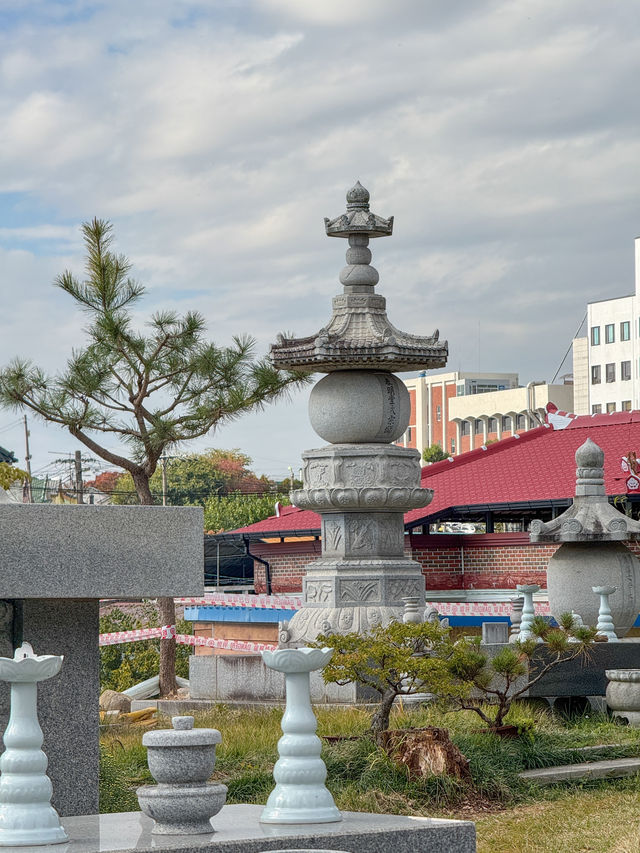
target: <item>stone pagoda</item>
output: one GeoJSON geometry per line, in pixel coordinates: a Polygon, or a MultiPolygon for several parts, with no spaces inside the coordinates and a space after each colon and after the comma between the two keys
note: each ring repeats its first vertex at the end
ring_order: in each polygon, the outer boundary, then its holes
{"type": "Polygon", "coordinates": [[[572,504],[564,513],[546,523],[539,520],[532,521],[530,528],[530,542],[535,543],[562,543],[550,559],[547,568],[547,583],[551,613],[556,618],[563,613],[574,611],[579,614],[585,624],[595,626],[599,612],[599,598],[592,589],[607,587],[612,591],[610,604],[614,623],[619,635],[624,635],[633,625],[640,610],[640,562],[624,542],[640,539],[640,523],[626,516],[610,504],[604,487],[604,451],[588,437],[575,453],[576,471],[576,492],[572,504]]]}
{"type": "Polygon", "coordinates": [[[347,194],[347,212],[325,223],[327,236],[348,239],[347,264],[340,273],[343,293],[334,297],[330,322],[312,336],[298,339],[278,338],[270,353],[276,367],[327,374],[312,389],[309,406],[310,420],[316,433],[330,444],[303,454],[303,488],[291,494],[295,506],[316,511],[321,515],[322,557],[308,566],[303,585],[305,603],[281,633],[281,644],[297,646],[314,639],[320,633],[365,632],[376,625],[402,618],[403,598],[412,597],[424,605],[425,587],[420,565],[404,555],[404,512],[425,506],[432,500],[433,491],[420,488],[420,453],[416,450],[392,444],[406,431],[410,418],[410,393],[393,371],[415,371],[446,366],[448,343],[439,341],[438,332],[428,337],[410,335],[395,328],[387,319],[385,298],[374,291],[380,275],[370,264],[369,239],[392,235],[393,221],[370,212],[368,191],[358,183],[347,194]]]}

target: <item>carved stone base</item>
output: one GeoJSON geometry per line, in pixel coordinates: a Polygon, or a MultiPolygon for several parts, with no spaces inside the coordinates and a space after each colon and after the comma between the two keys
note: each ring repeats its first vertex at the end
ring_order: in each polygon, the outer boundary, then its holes
{"type": "Polygon", "coordinates": [[[378,625],[386,626],[393,621],[402,621],[403,607],[370,605],[372,606],[351,606],[318,608],[306,606],[299,610],[288,623],[281,623],[279,642],[280,647],[300,647],[314,641],[319,634],[337,633],[342,634],[354,632],[365,634],[378,625]]]}

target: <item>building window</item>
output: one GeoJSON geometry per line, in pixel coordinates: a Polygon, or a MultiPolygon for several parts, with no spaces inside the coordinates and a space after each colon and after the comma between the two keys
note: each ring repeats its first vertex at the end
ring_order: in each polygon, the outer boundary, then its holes
{"type": "Polygon", "coordinates": [[[517,429],[520,430],[520,429],[525,430],[526,428],[526,419],[525,415],[521,414],[520,413],[517,417],[517,429]]]}
{"type": "Polygon", "coordinates": [[[451,438],[450,443],[450,451],[451,455],[455,454],[456,447],[455,440],[454,438],[451,438]]]}
{"type": "Polygon", "coordinates": [[[596,346],[600,345],[600,326],[592,326],[591,329],[591,345],[596,346]]]}
{"type": "Polygon", "coordinates": [[[631,400],[626,400],[621,402],[621,410],[624,411],[631,411],[631,400]]]}
{"type": "Polygon", "coordinates": [[[502,430],[505,431],[509,431],[511,428],[511,418],[508,416],[502,416],[502,430]]]}
{"type": "Polygon", "coordinates": [[[461,427],[461,434],[462,436],[469,435],[470,433],[470,423],[467,421],[462,421],[460,425],[461,427]]]}
{"type": "Polygon", "coordinates": [[[615,382],[615,363],[609,363],[605,365],[605,375],[607,383],[611,383],[615,382]]]}
{"type": "Polygon", "coordinates": [[[620,323],[620,341],[626,341],[630,340],[630,321],[624,321],[620,323]]]}
{"type": "Polygon", "coordinates": [[[602,412],[602,405],[600,404],[593,404],[591,408],[592,412],[591,410],[592,415],[601,414],[602,412]]]}
{"type": "Polygon", "coordinates": [[[488,419],[488,432],[490,433],[497,432],[497,419],[494,417],[488,419]]]}
{"type": "Polygon", "coordinates": [[[631,380],[631,361],[629,360],[627,361],[623,361],[620,366],[621,370],[620,376],[622,381],[626,381],[631,380]]]}
{"type": "Polygon", "coordinates": [[[591,384],[593,385],[601,383],[601,365],[593,365],[591,368],[591,384]]]}
{"type": "Polygon", "coordinates": [[[616,406],[615,402],[610,402],[606,404],[606,408],[607,414],[610,414],[615,412],[616,410],[616,406]]]}
{"type": "Polygon", "coordinates": [[[609,344],[615,342],[615,324],[606,324],[605,327],[605,343],[609,344]]]}
{"type": "Polygon", "coordinates": [[[407,442],[410,442],[412,439],[412,428],[410,427],[408,427],[407,432],[407,442]]]}
{"type": "Polygon", "coordinates": [[[441,406],[436,406],[436,419],[439,423],[441,420],[441,406]]]}
{"type": "Polygon", "coordinates": [[[474,424],[474,431],[477,435],[478,434],[483,432],[483,423],[482,419],[475,419],[474,424]]]}

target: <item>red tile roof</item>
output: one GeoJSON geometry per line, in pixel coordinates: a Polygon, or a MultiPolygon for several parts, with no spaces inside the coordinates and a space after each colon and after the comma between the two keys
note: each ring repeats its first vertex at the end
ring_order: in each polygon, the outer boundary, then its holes
{"type": "MultiPolygon", "coordinates": [[[[571,498],[575,491],[575,451],[590,436],[605,452],[605,487],[608,495],[624,494],[626,475],[621,471],[620,459],[633,449],[640,457],[640,411],[576,417],[565,429],[557,430],[547,425],[487,446],[486,450],[477,449],[423,468],[421,485],[435,490],[431,505],[405,514],[405,523],[414,523],[454,506],[468,506],[571,498]]],[[[286,507],[281,514],[232,532],[276,534],[298,531],[320,531],[320,516],[312,511],[286,507]]]]}

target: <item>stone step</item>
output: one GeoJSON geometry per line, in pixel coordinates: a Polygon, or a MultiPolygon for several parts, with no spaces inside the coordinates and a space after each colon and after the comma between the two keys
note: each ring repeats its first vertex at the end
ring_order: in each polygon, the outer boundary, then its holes
{"type": "Polygon", "coordinates": [[[640,771],[640,757],[633,757],[629,758],[611,759],[598,761],[528,770],[520,773],[520,778],[538,785],[546,785],[569,781],[587,779],[616,778],[632,776],[640,771]]]}

